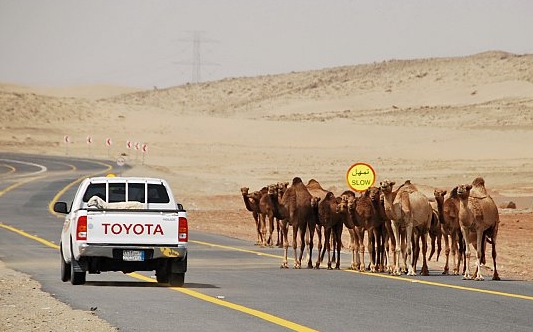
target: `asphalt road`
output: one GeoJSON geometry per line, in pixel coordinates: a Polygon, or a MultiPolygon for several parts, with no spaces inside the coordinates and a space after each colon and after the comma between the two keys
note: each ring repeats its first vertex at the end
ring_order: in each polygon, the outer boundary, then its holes
{"type": "MultiPolygon", "coordinates": [[[[431,271],[428,277],[394,277],[384,274],[357,273],[347,270],[341,271],[280,269],[282,250],[277,248],[259,248],[251,242],[190,231],[188,268],[183,289],[157,284],[153,273],[146,272],[129,274],[110,272],[88,276],[86,285],[76,286],[60,281],[58,242],[63,219],[50,211],[51,202],[58,200],[70,202],[82,177],[113,172],[114,162],[105,161],[0,153],[0,258],[9,267],[28,274],[41,283],[43,289],[74,308],[85,310],[96,307],[96,314],[124,331],[281,331],[289,330],[350,331],[531,331],[533,324],[533,283],[512,280],[473,282],[454,276],[442,276],[439,271],[431,271]]],[[[343,262],[349,262],[349,258],[343,256],[343,262]]]]}

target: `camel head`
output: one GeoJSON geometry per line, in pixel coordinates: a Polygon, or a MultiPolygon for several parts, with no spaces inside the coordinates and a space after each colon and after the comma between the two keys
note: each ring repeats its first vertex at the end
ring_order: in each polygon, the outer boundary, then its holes
{"type": "Polygon", "coordinates": [[[472,185],[468,184],[462,184],[457,187],[457,196],[461,199],[468,199],[468,198],[470,195],[470,190],[472,189],[472,185]]]}
{"type": "Polygon", "coordinates": [[[371,186],[373,187],[369,187],[365,192],[365,195],[370,198],[372,202],[380,202],[380,198],[381,192],[379,188],[375,187],[371,186]]]}
{"type": "Polygon", "coordinates": [[[380,187],[381,191],[385,194],[392,193],[393,185],[394,187],[395,183],[396,182],[385,179],[384,181],[380,182],[380,187]]]}
{"type": "Polygon", "coordinates": [[[337,200],[336,211],[336,213],[343,213],[348,210],[348,202],[345,198],[341,197],[340,196],[337,200]]]}
{"type": "Polygon", "coordinates": [[[434,192],[434,196],[436,201],[441,203],[444,202],[444,198],[447,192],[446,190],[439,189],[435,189],[434,192]]]}
{"type": "Polygon", "coordinates": [[[249,189],[248,187],[243,187],[239,190],[241,190],[241,194],[244,196],[248,195],[249,189]]]}
{"type": "Polygon", "coordinates": [[[317,208],[320,201],[320,197],[317,197],[313,196],[312,198],[311,196],[311,207],[316,208],[317,208]]]}

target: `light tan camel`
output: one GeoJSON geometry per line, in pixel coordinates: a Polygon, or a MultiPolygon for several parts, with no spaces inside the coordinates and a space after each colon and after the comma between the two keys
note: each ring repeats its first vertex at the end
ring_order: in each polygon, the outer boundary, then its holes
{"type": "Polygon", "coordinates": [[[457,249],[462,246],[462,237],[458,217],[458,207],[459,201],[457,197],[457,187],[454,187],[447,198],[445,198],[447,191],[440,189],[434,189],[434,195],[437,205],[443,238],[444,238],[445,256],[445,263],[443,271],[443,274],[449,274],[449,265],[450,251],[452,255],[453,274],[458,276],[462,255],[462,251],[457,249]]]}
{"type": "Polygon", "coordinates": [[[259,216],[260,212],[259,205],[260,199],[262,195],[260,191],[253,192],[251,195],[248,187],[242,187],[241,192],[246,209],[251,212],[255,222],[256,228],[256,232],[257,236],[255,244],[260,245],[264,243],[263,235],[262,234],[262,229],[259,216]]]}
{"type": "Polygon", "coordinates": [[[423,275],[429,275],[426,256],[427,250],[427,231],[429,230],[432,214],[432,210],[428,198],[416,189],[417,188],[407,180],[397,193],[393,200],[393,187],[395,183],[386,179],[380,183],[380,188],[384,196],[384,206],[386,214],[392,221],[392,227],[397,246],[400,244],[400,248],[396,247],[396,265],[393,273],[397,275],[401,275],[400,260],[400,252],[402,255],[404,267],[408,264],[407,275],[416,275],[411,257],[412,253],[411,242],[414,227],[418,226],[422,240],[422,249],[423,263],[421,273],[423,275]],[[405,227],[405,236],[402,243],[402,238],[400,232],[401,226],[405,227]]]}
{"type": "Polygon", "coordinates": [[[315,229],[316,221],[311,204],[312,197],[305,185],[299,177],[295,177],[281,199],[280,207],[280,211],[283,217],[281,221],[281,226],[283,237],[283,241],[284,255],[281,268],[288,268],[288,228],[292,225],[292,243],[294,251],[294,268],[301,268],[301,262],[304,249],[307,245],[308,268],[313,268],[312,261],[313,238],[315,229]],[[297,254],[298,236],[298,232],[300,236],[300,255],[297,254]],[[306,241],[306,232],[309,232],[309,236],[306,241]]]}
{"type": "Polygon", "coordinates": [[[479,177],[472,182],[472,186],[468,184],[458,185],[457,194],[459,201],[458,218],[462,233],[466,243],[466,254],[464,279],[484,280],[481,271],[481,265],[484,259],[484,250],[487,237],[492,245],[493,271],[493,280],[500,280],[497,270],[496,257],[497,259],[496,244],[499,221],[499,215],[497,207],[490,195],[486,191],[483,178],[479,177]],[[474,274],[470,275],[470,244],[473,244],[477,254],[474,274]]]}

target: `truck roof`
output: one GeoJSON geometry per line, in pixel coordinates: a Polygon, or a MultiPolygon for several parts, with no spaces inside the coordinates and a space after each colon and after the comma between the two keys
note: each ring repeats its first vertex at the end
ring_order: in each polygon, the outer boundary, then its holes
{"type": "Polygon", "coordinates": [[[162,183],[166,183],[166,181],[160,178],[146,177],[140,177],[134,176],[136,177],[110,176],[102,176],[98,177],[91,177],[86,179],[85,181],[88,181],[92,183],[99,182],[109,182],[111,183],[116,182],[120,183],[125,182],[139,182],[162,183]]]}

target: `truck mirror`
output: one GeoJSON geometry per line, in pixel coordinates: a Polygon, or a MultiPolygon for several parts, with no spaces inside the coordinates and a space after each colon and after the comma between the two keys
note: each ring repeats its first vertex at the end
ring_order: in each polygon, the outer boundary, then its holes
{"type": "Polygon", "coordinates": [[[54,209],[53,207],[54,212],[65,214],[67,214],[68,213],[67,204],[66,202],[56,202],[54,205],[54,209]]]}

